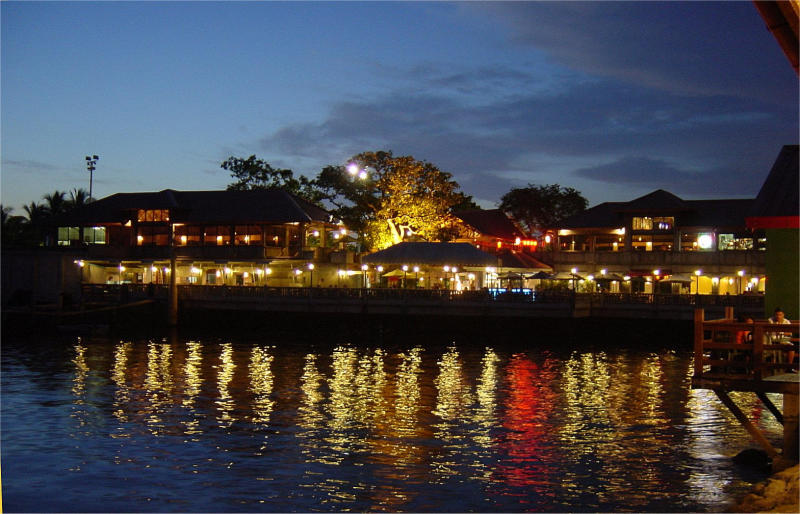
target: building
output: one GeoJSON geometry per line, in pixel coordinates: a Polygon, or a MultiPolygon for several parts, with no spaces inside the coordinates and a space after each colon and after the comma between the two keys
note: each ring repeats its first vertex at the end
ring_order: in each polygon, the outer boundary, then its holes
{"type": "Polygon", "coordinates": [[[585,290],[595,290],[673,293],[736,294],[747,292],[764,292],[766,238],[763,230],[748,228],[744,218],[754,205],[753,199],[685,200],[667,191],[657,190],[628,202],[605,202],[567,219],[552,231],[556,234],[555,241],[542,245],[536,257],[552,265],[556,273],[573,275],[579,278],[585,290]]]}
{"type": "Polygon", "coordinates": [[[82,258],[77,259],[84,283],[169,283],[171,257],[176,260],[177,284],[294,286],[303,285],[327,285],[336,279],[336,268],[353,262],[353,253],[347,249],[351,234],[326,211],[298,197],[278,189],[239,191],[177,191],[169,189],[157,192],[118,193],[89,204],[73,214],[58,219],[50,244],[79,251],[82,258]],[[327,265],[317,270],[314,274],[315,265],[327,265]]]}
{"type": "Polygon", "coordinates": [[[746,220],[748,228],[757,231],[763,230],[766,234],[769,244],[766,254],[766,273],[769,278],[765,301],[766,314],[771,315],[775,307],[779,306],[783,308],[788,318],[795,319],[800,315],[800,287],[798,275],[800,268],[800,160],[799,145],[788,145],[783,147],[758,195],[746,220]]]}

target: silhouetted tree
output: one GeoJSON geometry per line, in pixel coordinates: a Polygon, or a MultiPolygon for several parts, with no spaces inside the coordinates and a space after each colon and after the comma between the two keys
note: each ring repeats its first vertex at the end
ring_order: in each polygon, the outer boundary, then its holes
{"type": "Polygon", "coordinates": [[[548,228],[554,228],[559,221],[578,213],[586,209],[588,202],[577,190],[567,187],[563,187],[558,184],[546,185],[541,186],[530,184],[525,188],[514,188],[501,198],[500,209],[509,213],[531,234],[537,234],[548,228]]]}

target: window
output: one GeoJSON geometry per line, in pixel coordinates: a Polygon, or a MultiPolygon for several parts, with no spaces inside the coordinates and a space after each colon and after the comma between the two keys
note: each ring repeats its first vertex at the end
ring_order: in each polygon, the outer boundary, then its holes
{"type": "Polygon", "coordinates": [[[204,240],[205,245],[213,246],[216,245],[221,246],[230,244],[230,227],[226,225],[220,225],[218,226],[209,226],[205,227],[204,240]]]}
{"type": "Polygon", "coordinates": [[[169,211],[166,209],[139,209],[137,212],[137,222],[165,222],[170,220],[169,215],[169,211]]]}
{"type": "Polygon", "coordinates": [[[260,225],[237,225],[235,228],[235,232],[234,241],[236,245],[262,245],[262,230],[260,225]]]}
{"type": "Polygon", "coordinates": [[[140,226],[137,230],[137,246],[169,246],[170,227],[163,226],[140,226]]]}
{"type": "Polygon", "coordinates": [[[559,239],[561,251],[570,251],[581,252],[589,250],[589,243],[587,237],[584,235],[576,235],[572,236],[561,236],[559,239]]]}
{"type": "Polygon", "coordinates": [[[202,244],[203,234],[202,227],[198,226],[176,225],[174,229],[175,231],[175,244],[179,246],[198,246],[202,244]]]}
{"type": "Polygon", "coordinates": [[[284,226],[267,226],[265,232],[266,234],[265,245],[269,246],[280,247],[285,246],[285,242],[286,230],[284,226]]]}
{"type": "Polygon", "coordinates": [[[752,250],[754,246],[753,237],[738,237],[734,234],[719,234],[718,241],[718,249],[723,251],[726,250],[752,250]]]}
{"type": "Polygon", "coordinates": [[[83,242],[86,244],[106,244],[107,240],[106,235],[106,227],[84,227],[83,242]]]}
{"type": "Polygon", "coordinates": [[[73,244],[77,244],[80,240],[79,231],[79,227],[58,227],[57,244],[59,246],[69,246],[73,244]]]}
{"type": "Polygon", "coordinates": [[[604,236],[602,235],[596,237],[595,250],[598,251],[609,251],[614,252],[624,250],[624,238],[616,235],[608,235],[604,236]]]}
{"type": "Polygon", "coordinates": [[[660,235],[647,236],[643,235],[637,235],[632,237],[632,249],[635,251],[672,251],[673,247],[673,243],[672,236],[660,235]]]}
{"type": "Polygon", "coordinates": [[[636,231],[668,231],[673,229],[674,225],[674,217],[633,217],[632,224],[632,229],[636,231]]]}

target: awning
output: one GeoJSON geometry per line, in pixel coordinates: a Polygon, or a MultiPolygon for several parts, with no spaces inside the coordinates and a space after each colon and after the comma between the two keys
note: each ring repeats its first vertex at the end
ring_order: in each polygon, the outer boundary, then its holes
{"type": "Polygon", "coordinates": [[[600,274],[595,276],[595,280],[603,280],[620,281],[624,281],[625,279],[624,277],[618,274],[614,273],[607,273],[604,275],[600,274]]]}
{"type": "Polygon", "coordinates": [[[558,272],[551,278],[557,280],[584,280],[584,277],[578,274],[573,274],[569,272],[558,272]]]}
{"type": "Polygon", "coordinates": [[[670,277],[661,281],[664,282],[690,283],[694,280],[694,276],[689,275],[685,274],[675,274],[668,276],[670,277]]]}

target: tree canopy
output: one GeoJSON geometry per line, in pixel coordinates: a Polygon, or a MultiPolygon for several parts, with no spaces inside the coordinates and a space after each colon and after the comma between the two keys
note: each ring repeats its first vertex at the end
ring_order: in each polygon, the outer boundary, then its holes
{"type": "Polygon", "coordinates": [[[231,176],[236,179],[236,182],[229,184],[226,190],[243,190],[280,188],[316,203],[319,196],[314,192],[310,182],[304,175],[296,179],[292,170],[286,169],[274,168],[267,162],[252,155],[245,159],[231,156],[221,164],[222,168],[231,172],[231,176]]]}
{"type": "Polygon", "coordinates": [[[588,202],[579,191],[569,187],[563,187],[558,184],[544,185],[536,185],[530,184],[525,188],[513,188],[501,198],[500,209],[509,213],[531,234],[541,233],[546,229],[555,227],[558,222],[568,217],[583,211],[588,206],[588,202]]]}
{"type": "Polygon", "coordinates": [[[323,169],[312,183],[323,199],[334,207],[333,212],[352,228],[363,234],[365,246],[380,248],[409,239],[419,239],[430,241],[448,239],[455,221],[451,213],[454,206],[475,206],[470,197],[459,191],[459,184],[453,180],[451,174],[440,170],[429,162],[416,160],[411,156],[394,156],[391,151],[362,152],[350,158],[348,166],[329,166],[323,169]]]}

